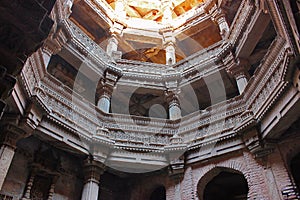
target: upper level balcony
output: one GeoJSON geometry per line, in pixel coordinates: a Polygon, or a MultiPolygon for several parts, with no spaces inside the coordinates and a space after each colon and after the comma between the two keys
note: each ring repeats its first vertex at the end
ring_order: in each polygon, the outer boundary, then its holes
{"type": "MultiPolygon", "coordinates": [[[[289,52],[289,45],[280,33],[280,28],[271,18],[271,14],[267,13],[252,2],[244,1],[232,5],[235,15],[228,10],[226,19],[228,26],[225,33],[214,17],[219,7],[212,1],[206,1],[185,12],[187,13],[199,9],[199,13],[178,27],[164,27],[163,22],[146,19],[125,17],[127,25],[111,20],[106,12],[92,13],[91,3],[107,4],[107,1],[74,1],[71,16],[61,20],[54,36],[47,41],[43,49],[31,58],[24,69],[20,83],[25,86],[26,92],[42,109],[46,113],[42,119],[33,119],[39,131],[45,133],[47,137],[61,141],[61,147],[65,142],[81,151],[90,148],[89,143],[100,143],[113,150],[116,159],[119,149],[135,153],[148,152],[159,154],[187,149],[193,151],[204,145],[229,139],[228,145],[239,149],[249,144],[254,145],[251,141],[242,141],[241,137],[246,129],[250,129],[257,125],[257,120],[261,120],[272,106],[273,99],[278,98],[286,86],[284,75],[288,66],[289,52]],[[163,59],[155,56],[147,59],[133,59],[137,51],[130,57],[124,52],[127,47],[122,44],[131,40],[138,40],[157,45],[162,45],[166,39],[175,47],[175,54],[176,62],[168,63],[167,54],[171,59],[173,55],[165,51],[163,59]],[[219,39],[204,47],[199,44],[210,39],[202,32],[214,26],[219,39]],[[157,25],[149,28],[149,35],[142,34],[147,28],[137,28],[138,24],[128,25],[130,20],[146,21],[157,25]],[[197,30],[200,30],[198,38],[180,47],[180,43],[197,35],[197,30]],[[59,51],[52,53],[51,48],[55,45],[59,45],[64,41],[59,51]],[[61,127],[66,134],[56,134],[55,127],[61,127]],[[180,59],[176,57],[180,51],[189,52],[180,59]],[[54,123],[53,130],[48,125],[54,123]]],[[[261,131],[268,132],[268,124],[272,120],[265,123],[261,131]]],[[[159,165],[169,159],[162,156],[158,161],[159,165]]],[[[186,15],[186,13],[174,18],[175,22],[186,15]]],[[[114,7],[102,7],[112,11],[114,7]]]]}

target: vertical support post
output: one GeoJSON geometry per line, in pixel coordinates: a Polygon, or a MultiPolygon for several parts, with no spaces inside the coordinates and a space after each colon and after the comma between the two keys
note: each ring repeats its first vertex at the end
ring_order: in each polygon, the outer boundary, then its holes
{"type": "Polygon", "coordinates": [[[110,71],[106,71],[105,74],[105,76],[101,86],[97,90],[99,97],[97,104],[97,107],[104,112],[109,113],[110,106],[111,102],[111,98],[113,90],[118,78],[118,75],[110,71]]]}
{"type": "Polygon", "coordinates": [[[100,187],[99,188],[100,178],[103,173],[105,168],[103,164],[100,163],[89,159],[85,161],[84,168],[85,181],[83,190],[81,200],[98,200],[99,191],[100,187]]]}
{"type": "Polygon", "coordinates": [[[220,34],[222,37],[223,38],[227,37],[226,36],[229,32],[229,27],[225,17],[225,15],[222,10],[218,10],[215,17],[215,21],[216,21],[218,25],[220,30],[220,34]]]}
{"type": "Polygon", "coordinates": [[[22,138],[25,134],[23,133],[25,132],[20,129],[11,125],[7,125],[3,127],[0,127],[1,132],[0,133],[0,140],[1,144],[0,151],[0,191],[2,187],[12,162],[15,153],[16,145],[17,141],[22,138]]]}
{"type": "Polygon", "coordinates": [[[166,91],[166,99],[169,105],[169,119],[172,120],[176,120],[181,118],[181,110],[178,98],[178,95],[176,91],[166,91]]]}
{"type": "Polygon", "coordinates": [[[235,78],[239,92],[239,94],[242,94],[247,85],[248,81],[247,76],[248,78],[248,74],[247,69],[249,68],[249,64],[248,60],[240,58],[238,58],[238,62],[233,62],[227,69],[230,74],[235,78]]]}
{"type": "Polygon", "coordinates": [[[116,52],[118,49],[118,42],[117,38],[115,34],[112,34],[112,37],[108,40],[108,44],[106,50],[106,51],[109,56],[113,56],[113,52],[116,52]]]}

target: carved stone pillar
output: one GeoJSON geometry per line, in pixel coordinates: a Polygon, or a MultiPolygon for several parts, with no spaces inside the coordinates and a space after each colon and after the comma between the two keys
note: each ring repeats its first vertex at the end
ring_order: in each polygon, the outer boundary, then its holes
{"type": "Polygon", "coordinates": [[[101,87],[97,89],[97,92],[99,96],[99,101],[98,99],[97,107],[104,112],[108,113],[110,108],[111,98],[112,93],[115,85],[117,81],[118,77],[117,75],[108,71],[106,71],[104,80],[102,82],[101,87]]]}
{"type": "MultiPolygon", "coordinates": [[[[46,68],[47,68],[51,58],[51,56],[56,54],[60,52],[65,44],[67,43],[68,38],[67,34],[63,28],[61,27],[63,26],[56,26],[58,25],[54,26],[53,30],[49,35],[49,36],[46,40],[42,48],[41,47],[42,51],[43,63],[45,67],[46,68]]],[[[72,6],[72,4],[71,0],[68,0],[64,3],[68,5],[65,6],[72,6]]]]}
{"type": "Polygon", "coordinates": [[[104,165],[98,162],[91,160],[87,160],[84,165],[84,171],[85,181],[83,190],[81,200],[98,200],[99,186],[100,181],[100,177],[103,173],[105,169],[104,165]]]}
{"type": "Polygon", "coordinates": [[[0,133],[0,140],[1,144],[0,151],[0,191],[2,187],[7,174],[13,158],[15,153],[16,145],[17,141],[23,137],[25,135],[23,131],[16,127],[11,125],[7,125],[4,127],[0,127],[1,132],[0,133]]]}
{"type": "Polygon", "coordinates": [[[111,96],[112,92],[111,88],[107,86],[103,86],[103,89],[102,87],[100,94],[101,92],[100,97],[98,101],[97,106],[100,110],[106,113],[109,113],[110,105],[111,96]]]}
{"type": "Polygon", "coordinates": [[[230,29],[229,28],[228,24],[226,20],[225,15],[221,10],[218,10],[218,11],[215,17],[215,21],[216,21],[219,27],[221,36],[223,37],[221,38],[225,38],[227,34],[228,34],[230,29]]]}
{"type": "Polygon", "coordinates": [[[166,192],[169,193],[171,192],[171,194],[167,194],[167,197],[170,197],[166,200],[180,200],[182,199],[181,192],[181,182],[182,178],[184,175],[184,159],[180,158],[179,158],[172,161],[171,162],[169,169],[169,173],[171,185],[170,189],[172,189],[166,192]]]}
{"type": "Polygon", "coordinates": [[[119,44],[117,37],[119,35],[121,35],[125,25],[124,24],[123,22],[117,19],[116,20],[113,25],[110,29],[111,35],[112,35],[108,42],[106,50],[107,54],[113,58],[114,59],[120,59],[122,56],[122,52],[120,51],[118,51],[118,42],[119,44]]]}
{"type": "Polygon", "coordinates": [[[166,53],[166,65],[171,65],[176,63],[175,47],[174,43],[170,42],[168,43],[167,44],[165,49],[166,53]]]}
{"type": "Polygon", "coordinates": [[[54,176],[52,179],[52,182],[49,189],[48,195],[48,199],[46,200],[53,200],[53,195],[54,195],[56,183],[59,177],[58,176],[54,176]]]}
{"type": "Polygon", "coordinates": [[[167,146],[165,146],[165,152],[167,152],[169,162],[170,162],[168,170],[169,174],[170,185],[166,191],[167,195],[167,200],[180,200],[182,199],[181,194],[181,181],[184,175],[185,164],[184,153],[186,151],[187,147],[182,138],[176,131],[173,136],[170,139],[170,144],[167,146]]]}
{"type": "Polygon", "coordinates": [[[24,194],[22,198],[22,200],[30,200],[31,196],[30,198],[31,191],[35,177],[36,173],[34,170],[31,172],[31,174],[27,183],[26,188],[24,194]]]}
{"type": "Polygon", "coordinates": [[[122,55],[121,51],[118,51],[118,42],[117,35],[121,35],[125,25],[123,21],[123,20],[126,16],[126,14],[124,2],[123,0],[116,0],[115,5],[115,7],[116,19],[114,19],[114,23],[112,27],[110,29],[111,34],[111,38],[108,41],[106,51],[108,55],[115,59],[119,59],[123,56],[122,55]]]}
{"type": "Polygon", "coordinates": [[[112,34],[112,37],[108,40],[108,44],[106,50],[106,51],[109,56],[113,56],[113,53],[117,51],[118,49],[118,41],[115,34],[112,34]]]}
{"type": "Polygon", "coordinates": [[[166,24],[169,24],[172,20],[172,14],[173,6],[172,1],[166,0],[162,0],[161,3],[163,13],[163,17],[162,22],[166,24]]]}
{"type": "Polygon", "coordinates": [[[177,91],[167,91],[165,92],[166,96],[166,99],[169,106],[169,119],[172,120],[176,120],[181,118],[181,110],[179,102],[178,97],[177,91]]]}
{"type": "Polygon", "coordinates": [[[248,78],[248,74],[247,70],[249,67],[249,63],[247,60],[243,59],[238,59],[238,62],[233,64],[227,68],[228,72],[233,75],[236,80],[236,81],[238,88],[240,94],[242,94],[244,90],[247,85],[248,81],[247,76],[248,78]]]}
{"type": "Polygon", "coordinates": [[[166,65],[171,65],[176,63],[176,57],[175,44],[176,40],[173,34],[173,30],[172,27],[166,27],[168,28],[161,29],[160,32],[162,34],[163,38],[163,42],[166,53],[166,65]]]}

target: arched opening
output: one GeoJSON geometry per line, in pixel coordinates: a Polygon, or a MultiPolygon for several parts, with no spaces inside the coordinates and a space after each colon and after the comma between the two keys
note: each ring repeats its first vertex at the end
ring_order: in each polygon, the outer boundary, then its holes
{"type": "Polygon", "coordinates": [[[158,187],[151,193],[150,200],[166,200],[166,191],[164,186],[160,186],[158,187]]]}
{"type": "Polygon", "coordinates": [[[247,181],[244,176],[240,172],[230,169],[222,168],[217,169],[211,171],[213,172],[207,174],[202,183],[198,185],[198,193],[201,200],[247,200],[247,195],[249,190],[248,186],[247,181]]]}
{"type": "Polygon", "coordinates": [[[300,167],[300,153],[298,153],[291,161],[291,172],[296,185],[298,189],[299,192],[300,189],[300,169],[299,171],[300,167]]]}

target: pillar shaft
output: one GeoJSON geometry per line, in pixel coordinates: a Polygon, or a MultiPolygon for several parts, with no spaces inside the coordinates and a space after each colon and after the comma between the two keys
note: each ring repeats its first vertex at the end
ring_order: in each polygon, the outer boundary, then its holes
{"type": "Polygon", "coordinates": [[[236,76],[236,80],[238,88],[240,94],[242,94],[248,82],[245,74],[243,74],[241,75],[237,77],[236,76]]]}
{"type": "Polygon", "coordinates": [[[235,78],[239,92],[239,94],[242,94],[247,85],[248,81],[247,76],[248,78],[248,72],[247,70],[249,69],[250,65],[248,61],[248,60],[242,58],[238,58],[237,61],[233,61],[227,69],[228,72],[235,78]]]}
{"type": "Polygon", "coordinates": [[[8,172],[10,166],[15,152],[13,147],[5,145],[2,145],[0,149],[0,189],[2,188],[3,184],[8,172]]]}
{"type": "Polygon", "coordinates": [[[217,21],[220,31],[221,36],[224,38],[229,31],[229,27],[225,17],[225,15],[221,14],[222,15],[218,16],[216,21],[217,21]]]}
{"type": "Polygon", "coordinates": [[[220,32],[220,35],[224,38],[226,37],[229,32],[230,31],[229,26],[226,19],[224,11],[222,9],[218,9],[212,12],[212,16],[214,17],[214,21],[218,24],[220,32]]]}
{"type": "Polygon", "coordinates": [[[166,193],[166,199],[169,200],[182,200],[181,189],[181,182],[183,175],[184,174],[173,174],[171,173],[169,178],[170,184],[167,188],[166,193]]]}
{"type": "Polygon", "coordinates": [[[175,199],[173,200],[181,200],[181,187],[180,180],[179,180],[175,182],[175,199]]]}
{"type": "Polygon", "coordinates": [[[177,94],[175,92],[177,91],[166,91],[166,99],[169,105],[169,119],[174,120],[180,119],[181,117],[181,110],[177,94]]]}
{"type": "Polygon", "coordinates": [[[106,95],[102,94],[99,99],[98,102],[98,104],[97,105],[100,110],[106,113],[109,113],[110,105],[110,97],[106,95]]]}
{"type": "Polygon", "coordinates": [[[176,120],[181,118],[181,110],[179,106],[179,104],[175,103],[173,105],[172,103],[169,107],[169,118],[172,120],[176,120]]]}
{"type": "Polygon", "coordinates": [[[173,43],[168,43],[165,49],[166,51],[166,65],[171,65],[176,63],[176,61],[175,48],[173,43]]]}
{"type": "Polygon", "coordinates": [[[113,35],[108,41],[108,43],[106,51],[109,56],[112,56],[113,54],[114,51],[115,53],[118,49],[118,41],[115,35],[113,35]]]}
{"type": "Polygon", "coordinates": [[[104,165],[98,162],[89,159],[85,161],[84,168],[85,183],[83,189],[81,200],[98,200],[99,190],[100,177],[101,175],[104,171],[104,165]]]}
{"type": "Polygon", "coordinates": [[[0,133],[0,182],[0,191],[2,187],[12,162],[15,153],[16,145],[17,141],[23,137],[24,137],[25,133],[25,132],[17,127],[10,125],[7,125],[0,127],[1,132],[0,133]]]}
{"type": "Polygon", "coordinates": [[[102,83],[98,89],[97,87],[97,93],[99,96],[98,102],[97,103],[97,107],[104,112],[108,113],[110,108],[111,101],[111,97],[116,83],[118,79],[118,75],[116,73],[108,71],[107,72],[106,70],[104,80],[103,78],[102,83]]]}
{"type": "Polygon", "coordinates": [[[99,184],[98,183],[91,180],[87,182],[86,182],[83,189],[82,196],[81,200],[98,200],[99,186],[99,184]]]}

